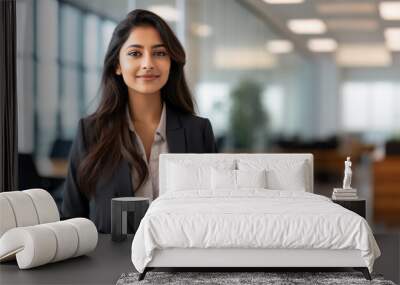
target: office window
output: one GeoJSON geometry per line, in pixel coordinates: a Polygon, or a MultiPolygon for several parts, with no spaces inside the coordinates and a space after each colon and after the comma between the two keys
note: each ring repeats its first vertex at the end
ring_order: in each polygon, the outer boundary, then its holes
{"type": "Polygon", "coordinates": [[[100,57],[100,52],[101,38],[100,33],[101,21],[99,17],[93,14],[88,14],[84,20],[84,51],[83,55],[84,77],[84,96],[85,114],[93,112],[98,102],[97,93],[100,82],[99,78],[100,76],[102,63],[100,57]]]}
{"type": "Polygon", "coordinates": [[[117,24],[111,21],[107,20],[105,21],[103,21],[101,25],[101,34],[100,32],[101,40],[101,45],[99,46],[100,50],[100,56],[102,62],[103,60],[105,55],[114,29],[115,29],[116,25],[117,24]]]}
{"type": "Polygon", "coordinates": [[[33,21],[34,23],[33,2],[28,0],[21,1],[16,1],[16,16],[18,20],[16,37],[17,51],[16,67],[17,77],[17,82],[16,86],[17,90],[18,110],[18,150],[21,152],[28,153],[33,152],[34,146],[33,138],[34,128],[34,114],[33,110],[34,102],[34,80],[33,76],[34,70],[34,59],[33,55],[34,51],[33,42],[34,28],[33,21]]]}
{"type": "Polygon", "coordinates": [[[344,131],[365,132],[394,132],[400,130],[400,84],[391,82],[347,82],[343,84],[342,93],[342,123],[344,131]]]}
{"type": "Polygon", "coordinates": [[[19,136],[19,151],[33,153],[37,158],[48,157],[55,139],[63,139],[72,140],[75,136],[78,120],[94,111],[99,99],[97,95],[99,87],[104,55],[116,23],[108,19],[86,11],[77,5],[55,0],[18,0],[17,5],[17,15],[18,19],[17,32],[17,80],[19,136]]]}
{"type": "Polygon", "coordinates": [[[276,132],[280,132],[284,129],[285,109],[285,95],[283,87],[278,85],[273,85],[266,88],[263,93],[263,106],[267,113],[268,121],[268,126],[269,130],[276,132]]]}
{"type": "Polygon", "coordinates": [[[60,65],[60,81],[59,96],[60,100],[59,109],[60,122],[58,133],[58,138],[65,139],[73,139],[78,120],[82,113],[80,98],[82,100],[82,93],[80,89],[83,83],[82,72],[82,45],[83,37],[81,32],[83,23],[82,14],[77,8],[67,5],[60,5],[59,53],[60,65]]]}
{"type": "Polygon", "coordinates": [[[34,98],[36,107],[34,111],[36,119],[37,129],[34,130],[35,142],[35,152],[40,156],[47,156],[54,140],[57,136],[57,122],[59,83],[58,76],[59,68],[57,60],[58,52],[58,29],[59,25],[58,18],[58,12],[59,6],[57,1],[53,0],[46,0],[42,1],[35,1],[37,14],[35,15],[36,23],[36,33],[34,36],[36,39],[35,51],[37,58],[34,66],[35,90],[36,93],[34,98]]]}
{"type": "Polygon", "coordinates": [[[200,115],[208,118],[211,120],[215,134],[218,135],[222,134],[228,130],[229,126],[229,112],[231,103],[230,96],[230,88],[229,84],[222,82],[202,82],[197,85],[195,90],[196,98],[196,103],[197,103],[200,115]]]}

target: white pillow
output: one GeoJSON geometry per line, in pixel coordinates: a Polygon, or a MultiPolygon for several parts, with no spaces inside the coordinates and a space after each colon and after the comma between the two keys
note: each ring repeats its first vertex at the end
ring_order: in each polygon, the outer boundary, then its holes
{"type": "Polygon", "coordinates": [[[166,191],[204,190],[211,191],[211,168],[220,169],[234,169],[236,164],[236,160],[229,160],[223,159],[219,160],[199,159],[172,159],[167,161],[166,168],[166,191]]]}
{"type": "Polygon", "coordinates": [[[288,160],[268,159],[270,160],[256,159],[249,160],[243,159],[238,160],[238,170],[258,170],[267,169],[267,187],[265,188],[277,190],[306,191],[308,182],[307,181],[308,170],[307,166],[306,161],[302,160],[288,160]]]}
{"type": "Polygon", "coordinates": [[[167,185],[167,191],[181,191],[197,189],[210,189],[211,187],[210,167],[194,166],[190,167],[186,167],[182,165],[174,163],[169,163],[167,174],[168,172],[167,185]]]}
{"type": "Polygon", "coordinates": [[[264,169],[260,170],[236,170],[237,182],[237,188],[267,188],[267,171],[264,169]]]}
{"type": "Polygon", "coordinates": [[[236,180],[236,170],[232,170],[228,169],[227,170],[223,169],[218,169],[212,168],[211,173],[211,178],[212,184],[211,188],[214,190],[224,189],[231,190],[235,190],[237,185],[236,180]]]}
{"type": "Polygon", "coordinates": [[[212,188],[214,190],[237,190],[241,188],[267,188],[266,174],[266,170],[252,170],[248,171],[244,170],[234,170],[214,169],[214,167],[211,171],[212,175],[211,174],[212,188]]]}

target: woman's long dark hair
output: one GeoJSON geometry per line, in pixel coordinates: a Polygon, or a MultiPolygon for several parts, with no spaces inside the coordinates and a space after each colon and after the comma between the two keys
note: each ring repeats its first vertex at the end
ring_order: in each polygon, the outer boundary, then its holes
{"type": "Polygon", "coordinates": [[[121,159],[126,159],[137,172],[139,180],[136,184],[135,192],[143,184],[148,175],[146,164],[133,143],[130,135],[126,115],[126,110],[128,102],[128,89],[121,76],[115,74],[119,61],[119,53],[122,46],[126,41],[134,27],[149,26],[153,27],[158,31],[171,59],[169,78],[161,90],[161,96],[164,103],[169,107],[183,113],[194,114],[194,103],[186,82],[183,68],[186,62],[184,49],[166,22],[156,14],[145,10],[132,10],[117,26],[114,31],[105,56],[101,82],[101,101],[96,111],[89,117],[92,135],[87,155],[81,162],[78,169],[78,179],[79,189],[88,197],[94,194],[97,180],[107,174],[110,176],[116,168],[121,159]]]}

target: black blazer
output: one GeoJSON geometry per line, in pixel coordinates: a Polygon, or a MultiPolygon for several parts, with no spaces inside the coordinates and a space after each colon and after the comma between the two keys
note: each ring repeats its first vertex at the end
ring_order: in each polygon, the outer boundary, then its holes
{"type": "MultiPolygon", "coordinates": [[[[83,217],[90,218],[95,224],[99,232],[110,233],[111,229],[111,198],[118,197],[126,197],[133,196],[130,166],[126,160],[121,160],[114,172],[108,180],[99,178],[94,196],[90,199],[79,191],[77,183],[77,171],[79,163],[87,153],[88,146],[91,135],[91,127],[88,119],[84,118],[79,121],[78,131],[70,152],[70,158],[68,172],[64,185],[63,198],[61,213],[62,219],[77,217],[83,217]]],[[[208,119],[201,118],[193,115],[183,114],[166,106],[166,133],[169,150],[170,153],[213,153],[217,152],[216,145],[211,125],[208,119]]],[[[128,226],[131,230],[133,225],[129,222],[128,226]]]]}

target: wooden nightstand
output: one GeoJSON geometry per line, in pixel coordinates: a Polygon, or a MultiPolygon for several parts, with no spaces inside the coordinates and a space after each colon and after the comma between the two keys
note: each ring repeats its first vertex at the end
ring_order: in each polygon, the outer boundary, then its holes
{"type": "Polygon", "coordinates": [[[355,200],[332,200],[333,202],[338,204],[345,208],[354,212],[361,216],[361,217],[366,218],[366,200],[364,199],[357,199],[355,200]]]}

